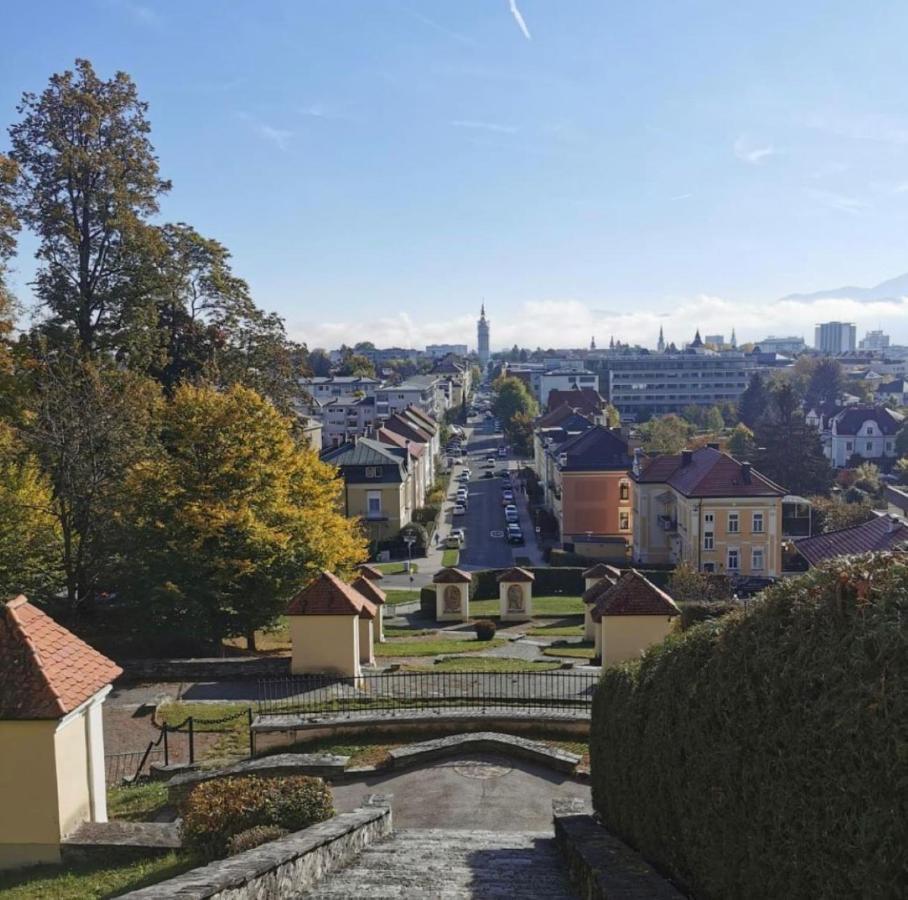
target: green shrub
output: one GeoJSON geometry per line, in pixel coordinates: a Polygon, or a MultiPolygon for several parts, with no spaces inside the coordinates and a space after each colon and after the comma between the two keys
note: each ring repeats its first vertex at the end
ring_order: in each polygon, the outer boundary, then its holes
{"type": "Polygon", "coordinates": [[[232,856],[259,846],[265,843],[275,840],[288,834],[287,830],[276,825],[259,825],[248,829],[232,836],[227,843],[227,855],[232,856]]]}
{"type": "Polygon", "coordinates": [[[420,607],[421,614],[428,617],[434,618],[436,614],[436,589],[434,585],[426,585],[421,588],[419,593],[420,607]]]}
{"type": "Polygon", "coordinates": [[[476,620],[473,624],[478,641],[488,641],[494,638],[497,629],[494,621],[486,619],[476,620]]]}
{"type": "Polygon", "coordinates": [[[289,832],[296,831],[329,818],[334,814],[331,791],[321,779],[304,776],[291,776],[263,778],[254,775],[209,780],[196,786],[181,805],[183,842],[185,846],[210,858],[222,857],[229,851],[230,839],[257,826],[275,826],[289,832]]]}
{"type": "Polygon", "coordinates": [[[904,896],[908,695],[908,559],[882,554],[839,561],[768,589],[750,608],[698,626],[649,651],[640,662],[605,670],[594,700],[591,734],[591,760],[594,806],[605,824],[701,898],[816,898],[904,896]]]}
{"type": "Polygon", "coordinates": [[[681,611],[681,629],[686,630],[701,622],[720,618],[725,615],[741,608],[739,604],[729,602],[711,601],[703,602],[676,602],[681,611]]]}
{"type": "MultiPolygon", "coordinates": [[[[561,595],[578,596],[584,592],[583,570],[578,568],[564,568],[556,569],[545,567],[527,569],[535,576],[533,591],[534,595],[543,596],[561,595]]],[[[503,570],[499,569],[473,571],[470,589],[470,600],[498,599],[500,593],[497,579],[503,570]]]]}

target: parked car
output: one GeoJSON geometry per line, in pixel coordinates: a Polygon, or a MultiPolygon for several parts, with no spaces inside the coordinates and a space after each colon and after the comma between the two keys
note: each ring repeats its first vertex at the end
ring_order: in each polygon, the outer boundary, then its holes
{"type": "Polygon", "coordinates": [[[495,458],[490,456],[486,458],[485,462],[485,466],[491,468],[495,466],[496,462],[495,458]]]}
{"type": "Polygon", "coordinates": [[[512,490],[504,490],[502,493],[502,504],[506,506],[513,505],[514,501],[514,496],[512,490]]]}
{"type": "Polygon", "coordinates": [[[502,469],[497,472],[498,478],[506,479],[510,480],[510,474],[507,469],[502,469]]]}
{"type": "Polygon", "coordinates": [[[468,502],[468,491],[464,488],[462,488],[457,491],[456,497],[456,501],[465,503],[468,502]]]}
{"type": "Polygon", "coordinates": [[[461,549],[465,544],[464,534],[462,529],[456,529],[451,531],[444,541],[444,547],[447,549],[461,549]]]}
{"type": "Polygon", "coordinates": [[[509,544],[523,545],[525,541],[523,533],[520,527],[515,523],[508,523],[507,538],[509,544]]]}
{"type": "Polygon", "coordinates": [[[494,473],[490,470],[486,470],[481,477],[486,478],[492,478],[494,477],[494,473]]]}
{"type": "Polygon", "coordinates": [[[454,505],[453,514],[455,516],[460,516],[466,514],[466,506],[463,502],[459,502],[454,505]]]}
{"type": "Polygon", "coordinates": [[[508,454],[508,450],[506,446],[502,446],[498,448],[498,454],[499,458],[505,458],[508,454]]]}
{"type": "Polygon", "coordinates": [[[505,507],[505,518],[508,523],[515,523],[519,522],[519,515],[515,507],[505,507]]]}

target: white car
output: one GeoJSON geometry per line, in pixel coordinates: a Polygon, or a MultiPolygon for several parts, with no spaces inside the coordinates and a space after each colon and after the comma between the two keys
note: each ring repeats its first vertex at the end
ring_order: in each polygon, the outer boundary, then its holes
{"type": "Polygon", "coordinates": [[[453,514],[455,516],[460,516],[466,514],[466,506],[461,502],[459,502],[454,505],[453,514]]]}
{"type": "Polygon", "coordinates": [[[457,491],[456,497],[456,501],[466,503],[468,499],[468,491],[464,488],[462,488],[457,491]]]}

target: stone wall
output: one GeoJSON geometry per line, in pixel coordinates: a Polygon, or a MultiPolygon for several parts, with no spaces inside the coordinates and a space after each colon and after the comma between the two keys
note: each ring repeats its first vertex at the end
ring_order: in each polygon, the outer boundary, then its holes
{"type": "Polygon", "coordinates": [[[298,897],[327,875],[346,865],[367,846],[392,835],[391,806],[385,798],[372,798],[362,808],[333,818],[283,838],[191,871],[172,879],[123,895],[132,900],[171,900],[174,896],[186,900],[281,900],[298,897]]]}
{"type": "Polygon", "coordinates": [[[290,675],[290,657],[229,657],[225,658],[153,659],[134,659],[116,660],[124,671],[121,680],[170,681],[229,680],[252,679],[290,675]]]}

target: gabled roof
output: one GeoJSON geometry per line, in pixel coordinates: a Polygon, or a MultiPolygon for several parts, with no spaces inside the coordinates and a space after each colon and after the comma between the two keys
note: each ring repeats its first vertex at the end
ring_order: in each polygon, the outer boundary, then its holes
{"type": "Polygon", "coordinates": [[[603,563],[599,563],[583,571],[582,576],[584,579],[595,578],[611,578],[616,581],[621,575],[621,570],[613,566],[603,563]]]}
{"type": "Polygon", "coordinates": [[[355,444],[347,443],[325,452],[322,456],[323,461],[329,462],[339,467],[350,466],[383,466],[392,465],[399,468],[404,464],[404,453],[401,449],[393,448],[373,439],[361,438],[355,444]]]}
{"type": "Polygon", "coordinates": [[[746,464],[736,460],[728,454],[711,447],[703,447],[681,454],[666,454],[650,459],[635,479],[638,483],[666,483],[685,496],[692,497],[785,496],[786,490],[746,464]]]}
{"type": "Polygon", "coordinates": [[[434,435],[437,431],[438,427],[434,418],[418,407],[410,405],[403,410],[402,414],[409,417],[414,420],[417,424],[431,435],[434,435]]]}
{"type": "Polygon", "coordinates": [[[843,410],[834,417],[835,431],[837,435],[856,435],[867,421],[873,421],[878,427],[883,435],[893,435],[902,427],[902,418],[884,407],[850,407],[843,410]]]}
{"type": "Polygon", "coordinates": [[[795,548],[810,565],[815,566],[827,560],[870,552],[896,549],[908,544],[908,528],[896,518],[884,515],[857,525],[824,534],[799,539],[794,542],[795,548]]]}
{"type": "MultiPolygon", "coordinates": [[[[549,394],[547,401],[547,410],[550,412],[556,409],[564,403],[568,404],[574,410],[590,415],[595,415],[601,412],[605,405],[605,400],[597,390],[587,387],[568,390],[552,389],[549,394]]],[[[561,374],[557,372],[553,374],[561,374]]]]}
{"type": "Polygon", "coordinates": [[[122,672],[121,668],[46,615],[20,595],[4,604],[0,603],[0,719],[30,720],[41,719],[59,719],[75,709],[117,678],[122,672]]]}
{"type": "Polygon", "coordinates": [[[599,424],[565,441],[559,448],[559,456],[564,455],[568,458],[561,467],[563,471],[586,471],[629,470],[632,464],[626,441],[617,433],[599,424]]]}
{"type": "Polygon", "coordinates": [[[398,415],[394,414],[387,419],[384,424],[384,428],[412,441],[425,444],[428,443],[431,437],[423,428],[419,427],[413,422],[398,415]]]}
{"type": "Polygon", "coordinates": [[[351,583],[351,587],[362,595],[376,607],[386,604],[386,594],[378,587],[376,583],[365,576],[361,574],[351,583]]]}
{"type": "Polygon", "coordinates": [[[501,573],[497,578],[498,583],[509,582],[516,582],[527,583],[535,581],[535,577],[532,573],[525,569],[520,567],[512,567],[501,573]]]}
{"type": "Polygon", "coordinates": [[[467,573],[455,567],[448,567],[438,571],[433,578],[433,583],[439,584],[454,583],[469,583],[472,577],[467,573]]]}
{"type": "Polygon", "coordinates": [[[550,411],[541,416],[536,422],[536,427],[540,429],[558,427],[561,423],[575,414],[573,408],[565,402],[555,408],[551,408],[550,411]]]}
{"type": "Polygon", "coordinates": [[[336,615],[359,616],[365,611],[370,618],[376,614],[376,607],[364,595],[329,572],[323,570],[318,577],[294,596],[288,604],[287,616],[308,615],[336,615]]]}
{"type": "Polygon", "coordinates": [[[415,440],[409,439],[382,426],[378,432],[377,437],[379,441],[403,449],[408,450],[409,456],[413,458],[418,458],[422,456],[425,449],[426,445],[415,440]]]}
{"type": "Polygon", "coordinates": [[[619,579],[607,577],[597,581],[586,590],[581,596],[582,601],[588,605],[593,605],[597,603],[604,593],[610,589],[619,579]]]}
{"type": "Polygon", "coordinates": [[[899,394],[906,392],[906,382],[904,378],[900,378],[889,382],[882,383],[876,388],[877,393],[882,394],[894,393],[899,394]]]}
{"type": "Polygon", "coordinates": [[[376,567],[366,563],[356,565],[356,570],[364,577],[373,581],[379,581],[383,579],[384,575],[382,571],[376,567]]]}
{"type": "Polygon", "coordinates": [[[593,621],[601,621],[603,616],[644,616],[657,615],[670,617],[680,615],[680,610],[669,595],[656,586],[634,568],[624,573],[617,583],[603,593],[591,613],[593,621]]]}

